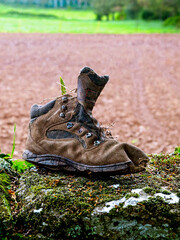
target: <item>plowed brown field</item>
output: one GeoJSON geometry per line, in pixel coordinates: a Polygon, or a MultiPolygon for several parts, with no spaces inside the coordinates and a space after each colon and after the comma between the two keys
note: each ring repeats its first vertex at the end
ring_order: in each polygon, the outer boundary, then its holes
{"type": "Polygon", "coordinates": [[[0,34],[0,145],[1,151],[7,153],[11,151],[13,139],[13,127],[15,122],[17,126],[16,135],[16,146],[15,157],[20,157],[25,145],[29,118],[29,112],[31,105],[35,103],[43,104],[54,98],[60,94],[60,87],[57,83],[61,74],[67,86],[72,89],[76,87],[77,76],[81,68],[88,65],[101,75],[108,74],[110,79],[98,101],[94,110],[94,116],[104,125],[109,125],[114,136],[121,141],[132,143],[140,147],[148,153],[160,152],[164,151],[169,152],[173,151],[174,147],[180,144],[180,35],[83,35],[61,34],[0,34]]]}

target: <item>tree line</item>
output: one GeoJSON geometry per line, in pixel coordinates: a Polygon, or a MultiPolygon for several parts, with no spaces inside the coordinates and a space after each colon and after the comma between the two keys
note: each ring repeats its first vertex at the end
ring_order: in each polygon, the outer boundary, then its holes
{"type": "Polygon", "coordinates": [[[170,17],[172,17],[180,15],[180,0],[92,0],[91,2],[95,13],[98,20],[101,20],[103,16],[107,16],[107,21],[111,16],[111,20],[117,19],[121,20],[122,19],[135,19],[139,18],[147,20],[155,20],[157,19],[164,20],[170,17]]]}
{"type": "Polygon", "coordinates": [[[164,20],[170,17],[179,16],[180,14],[180,0],[0,0],[1,3],[21,4],[28,5],[34,5],[42,7],[53,8],[67,8],[84,9],[91,8],[95,12],[97,20],[101,20],[105,15],[107,20],[135,19],[140,18],[147,20],[152,20],[159,19],[164,20]]]}

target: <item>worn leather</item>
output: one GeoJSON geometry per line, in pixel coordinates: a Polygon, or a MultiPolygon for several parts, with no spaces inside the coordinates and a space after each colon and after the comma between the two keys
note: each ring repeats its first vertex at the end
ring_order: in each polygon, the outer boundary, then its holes
{"type": "Polygon", "coordinates": [[[95,74],[92,69],[85,68],[81,72],[78,79],[78,88],[77,97],[72,97],[74,96],[66,94],[67,100],[64,104],[63,97],[58,97],[55,101],[53,107],[49,108],[48,112],[44,111],[42,115],[36,116],[35,120],[30,122],[29,127],[29,132],[26,145],[26,149],[38,155],[47,154],[53,154],[61,156],[82,164],[97,166],[98,165],[106,165],[120,163],[129,163],[132,172],[135,172],[143,170],[148,160],[148,158],[144,152],[135,146],[125,143],[120,143],[116,140],[107,138],[102,132],[96,119],[92,118],[92,109],[100,93],[107,82],[108,78],[100,77],[95,75],[96,80],[99,78],[105,78],[101,82],[101,86],[96,85],[89,77],[88,74],[95,74]],[[86,92],[89,88],[91,93],[94,91],[96,93],[90,94],[86,92]],[[65,110],[62,110],[62,105],[66,105],[65,110]],[[101,144],[95,145],[95,144],[97,140],[101,144]],[[64,117],[60,117],[62,112],[64,113],[64,117]],[[91,133],[90,137],[86,136],[91,133]],[[66,126],[73,126],[69,128],[66,126]]]}
{"type": "Polygon", "coordinates": [[[82,69],[78,79],[77,98],[79,103],[84,106],[84,107],[87,112],[87,113],[91,114],[96,101],[107,82],[108,82],[109,78],[108,76],[98,76],[91,68],[85,67],[86,68],[82,69]]]}
{"type": "Polygon", "coordinates": [[[31,120],[34,120],[38,117],[46,113],[54,106],[55,102],[55,100],[53,100],[43,106],[39,105],[34,105],[31,107],[30,116],[31,120]]]}

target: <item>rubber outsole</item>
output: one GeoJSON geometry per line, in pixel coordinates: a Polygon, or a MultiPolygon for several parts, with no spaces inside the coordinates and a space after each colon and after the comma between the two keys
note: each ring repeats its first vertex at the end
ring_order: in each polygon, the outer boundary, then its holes
{"type": "Polygon", "coordinates": [[[58,155],[45,154],[41,155],[37,155],[33,153],[28,150],[25,150],[23,154],[23,159],[34,164],[51,170],[60,171],[81,172],[103,173],[120,174],[125,174],[129,172],[130,172],[130,168],[129,164],[132,162],[124,162],[115,164],[105,165],[101,165],[95,166],[78,163],[71,160],[58,155]]]}

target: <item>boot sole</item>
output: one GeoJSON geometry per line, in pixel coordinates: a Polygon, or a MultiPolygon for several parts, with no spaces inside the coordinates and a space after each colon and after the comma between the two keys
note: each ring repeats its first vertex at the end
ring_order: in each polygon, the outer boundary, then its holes
{"type": "Polygon", "coordinates": [[[25,150],[22,157],[25,160],[36,165],[52,170],[59,171],[81,172],[104,173],[112,173],[119,174],[117,173],[125,174],[130,171],[129,163],[132,163],[130,162],[124,162],[115,164],[105,165],[100,165],[96,166],[81,164],[82,163],[77,163],[69,159],[56,155],[45,154],[41,155],[37,155],[33,153],[28,150],[25,150]]]}

